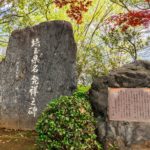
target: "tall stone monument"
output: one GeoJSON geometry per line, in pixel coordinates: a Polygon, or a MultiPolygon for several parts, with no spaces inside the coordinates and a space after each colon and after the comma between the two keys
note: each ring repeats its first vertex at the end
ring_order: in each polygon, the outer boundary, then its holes
{"type": "Polygon", "coordinates": [[[22,30],[17,30],[12,33],[7,50],[6,56],[6,60],[0,64],[0,127],[10,128],[17,129],[34,129],[37,119],[40,114],[47,104],[54,98],[56,98],[62,95],[70,95],[76,87],[75,58],[76,60],[76,46],[73,35],[72,27],[69,22],[61,21],[54,21],[50,22],[45,22],[30,28],[26,28],[22,30]]]}

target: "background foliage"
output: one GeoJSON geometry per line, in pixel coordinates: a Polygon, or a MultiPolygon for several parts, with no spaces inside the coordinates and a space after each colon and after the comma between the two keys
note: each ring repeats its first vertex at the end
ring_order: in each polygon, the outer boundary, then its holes
{"type": "MultiPolygon", "coordinates": [[[[111,17],[120,13],[126,14],[130,11],[136,9],[136,10],[147,9],[149,12],[149,2],[136,0],[90,0],[82,1],[84,0],[77,1],[71,0],[54,0],[56,1],[50,0],[2,0],[0,3],[0,47],[7,47],[8,39],[12,30],[17,29],[23,28],[28,26],[32,26],[41,22],[53,20],[66,20],[71,22],[73,26],[75,38],[78,47],[77,62],[78,79],[79,83],[86,84],[91,83],[93,77],[102,75],[107,74],[112,69],[120,66],[132,60],[130,54],[133,57],[129,51],[121,51],[120,46],[123,46],[123,42],[125,42],[125,48],[129,48],[133,50],[133,45],[127,41],[127,34],[120,32],[122,30],[118,30],[111,34],[115,35],[119,32],[119,38],[116,38],[116,36],[110,37],[110,34],[104,30],[103,31],[104,26],[108,24],[107,19],[111,17]],[[104,41],[104,36],[112,40],[108,43],[106,39],[104,41]],[[123,41],[118,46],[112,42],[112,41],[116,41],[116,43],[123,41]]],[[[145,41],[143,45],[143,41],[139,39],[134,44],[134,46],[139,45],[139,42],[141,42],[137,49],[138,50],[142,49],[145,45],[145,41]]],[[[129,28],[129,32],[126,33],[130,33],[131,30],[140,34],[142,29],[141,28],[137,30],[134,26],[133,28],[129,28]]]]}

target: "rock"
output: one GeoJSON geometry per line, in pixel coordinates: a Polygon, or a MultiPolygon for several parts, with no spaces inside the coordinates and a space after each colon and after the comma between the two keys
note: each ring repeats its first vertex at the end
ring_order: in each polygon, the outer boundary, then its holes
{"type": "Polygon", "coordinates": [[[30,28],[29,27],[22,30],[17,30],[12,33],[9,43],[6,55],[6,59],[0,66],[0,107],[0,127],[10,128],[17,129],[34,129],[34,127],[38,117],[41,113],[47,104],[51,99],[59,97],[61,95],[71,95],[76,87],[76,72],[75,68],[76,52],[76,46],[73,35],[72,27],[70,23],[63,21],[53,21],[51,22],[45,22],[30,28]]]}
{"type": "MultiPolygon", "coordinates": [[[[145,150],[150,147],[150,144],[145,145],[145,143],[149,143],[150,139],[150,123],[144,123],[116,121],[109,121],[108,118],[107,114],[108,106],[108,87],[125,88],[135,88],[150,87],[150,62],[146,61],[137,61],[137,62],[129,64],[115,70],[111,71],[109,75],[101,78],[95,79],[92,85],[90,92],[90,100],[96,117],[98,121],[98,127],[97,132],[99,140],[99,141],[104,143],[104,145],[110,142],[110,143],[115,144],[119,147],[119,150],[136,150],[140,149],[141,150],[145,150]]],[[[107,149],[106,146],[105,149],[107,149]]]]}

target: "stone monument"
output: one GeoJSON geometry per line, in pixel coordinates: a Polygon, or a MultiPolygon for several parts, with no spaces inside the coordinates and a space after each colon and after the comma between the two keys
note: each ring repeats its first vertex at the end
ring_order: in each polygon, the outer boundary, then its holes
{"type": "Polygon", "coordinates": [[[6,54],[6,60],[0,64],[0,127],[10,128],[15,129],[19,129],[30,130],[34,129],[37,119],[47,104],[54,98],[56,98],[62,95],[71,95],[76,87],[76,74],[75,70],[76,50],[76,45],[74,39],[72,27],[70,23],[63,21],[52,21],[48,22],[42,23],[33,27],[23,29],[14,31],[11,36],[9,42],[6,54]]]}
{"type": "Polygon", "coordinates": [[[150,97],[149,93],[150,87],[150,62],[146,61],[138,61],[133,63],[129,64],[115,70],[111,71],[109,75],[98,78],[93,82],[92,87],[90,91],[90,100],[96,117],[98,121],[97,127],[97,133],[99,141],[104,143],[104,150],[108,150],[108,145],[116,145],[116,150],[150,150],[150,111],[149,113],[150,107],[150,97]],[[110,106],[111,109],[109,110],[109,103],[111,103],[110,106]],[[114,100],[116,104],[110,101],[114,100]],[[118,94],[119,90],[121,92],[118,94]],[[115,98],[113,97],[115,94],[115,98]],[[135,106],[136,103],[136,108],[135,106]],[[110,115],[109,112],[110,111],[110,115]]]}

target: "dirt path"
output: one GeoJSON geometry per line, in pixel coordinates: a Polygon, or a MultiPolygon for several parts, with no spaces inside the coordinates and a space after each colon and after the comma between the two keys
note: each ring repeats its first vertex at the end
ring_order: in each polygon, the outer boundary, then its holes
{"type": "Polygon", "coordinates": [[[23,131],[16,131],[12,130],[0,129],[0,150],[36,150],[36,137],[37,137],[35,132],[25,131],[27,132],[23,131]]]}

